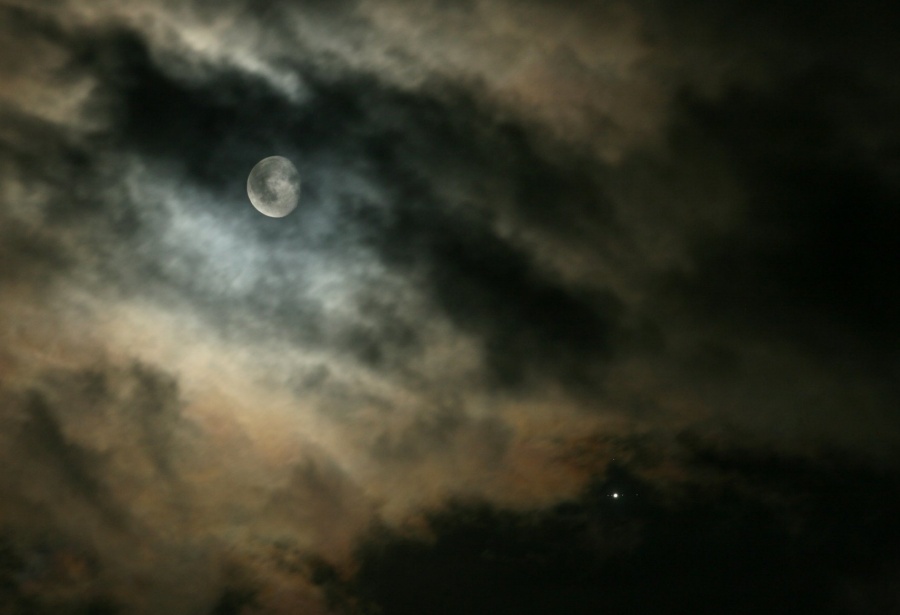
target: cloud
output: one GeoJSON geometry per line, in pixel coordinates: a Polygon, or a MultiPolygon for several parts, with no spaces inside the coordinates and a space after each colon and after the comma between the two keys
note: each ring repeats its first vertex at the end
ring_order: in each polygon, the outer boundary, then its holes
{"type": "MultiPolygon", "coordinates": [[[[875,469],[896,466],[896,291],[889,281],[897,195],[893,8],[734,2],[405,2],[74,2],[6,3],[0,12],[0,322],[0,460],[18,469],[0,478],[0,499],[14,503],[0,520],[11,545],[0,578],[26,608],[190,612],[324,612],[327,593],[398,606],[406,591],[385,570],[427,575],[422,586],[443,587],[449,572],[475,566],[502,588],[533,580],[533,594],[459,594],[532,606],[580,598],[597,607],[654,599],[635,590],[638,570],[661,579],[660,595],[687,606],[702,574],[736,584],[767,566],[784,572],[782,583],[758,580],[758,602],[770,608],[787,585],[840,580],[851,603],[866,584],[830,560],[806,572],[784,564],[813,562],[814,534],[837,523],[795,506],[792,489],[851,516],[861,512],[780,476],[797,476],[849,490],[841,475],[891,495],[875,469]],[[305,181],[301,207],[280,222],[260,217],[245,199],[245,176],[258,160],[273,153],[293,159],[305,181]],[[53,575],[25,600],[28,561],[89,561],[77,584],[53,575]],[[652,494],[647,505],[612,508],[596,491],[574,496],[592,477],[652,494]],[[353,551],[369,524],[385,528],[384,551],[353,551]],[[434,545],[398,538],[397,529],[418,520],[431,528],[434,545]],[[704,527],[733,542],[710,547],[715,567],[699,551],[704,527]],[[748,549],[757,536],[763,560],[731,562],[728,549],[748,549]],[[701,563],[680,571],[664,564],[666,549],[701,563]],[[588,587],[590,575],[622,579],[600,595],[588,587]],[[450,535],[494,547],[455,551],[450,535]],[[738,477],[738,484],[710,488],[709,475],[738,477]],[[799,518],[817,527],[796,537],[788,527],[799,518]],[[483,501],[426,516],[454,499],[483,501]],[[797,451],[832,460],[820,468],[797,451]]],[[[872,584],[895,574],[868,535],[859,537],[860,558],[876,560],[872,584]]]]}
{"type": "MultiPolygon", "coordinates": [[[[838,75],[813,73],[779,91],[761,94],[737,91],[717,105],[698,105],[692,111],[698,123],[715,135],[724,153],[734,161],[748,190],[744,223],[729,233],[696,244],[696,258],[700,269],[695,276],[705,288],[691,288],[689,294],[704,305],[700,309],[726,320],[753,319],[752,326],[770,327],[781,334],[802,336],[805,328],[831,327],[834,341],[847,333],[874,346],[895,326],[887,315],[898,304],[898,296],[884,278],[889,240],[885,232],[897,223],[889,205],[897,193],[888,176],[859,160],[868,147],[852,136],[835,132],[822,100],[831,84],[838,82],[838,75]]],[[[805,333],[824,342],[818,331],[805,333]]],[[[844,78],[841,89],[854,87],[844,78]]]]}
{"type": "MultiPolygon", "coordinates": [[[[415,263],[434,287],[432,301],[453,323],[487,338],[489,361],[501,380],[519,381],[524,370],[514,363],[546,356],[556,361],[567,352],[566,345],[582,345],[575,353],[606,353],[613,326],[594,312],[612,312],[616,300],[608,293],[592,298],[548,284],[520,248],[507,245],[483,219],[463,217],[448,198],[433,189],[452,181],[433,142],[456,145],[485,160],[502,147],[513,155],[522,140],[498,132],[476,107],[453,107],[428,95],[414,98],[368,79],[322,83],[304,106],[296,106],[251,77],[228,71],[198,82],[180,82],[153,61],[146,46],[130,32],[114,32],[82,40],[82,62],[112,89],[107,96],[121,100],[118,128],[121,140],[152,164],[173,164],[182,181],[209,188],[207,210],[168,209],[168,220],[153,213],[134,213],[122,224],[113,219],[122,202],[120,193],[112,194],[102,215],[106,233],[99,246],[107,260],[135,267],[115,274],[125,282],[140,275],[142,287],[175,284],[191,295],[194,306],[217,311],[212,317],[232,321],[245,311],[284,329],[295,329],[299,342],[344,347],[364,362],[377,364],[388,347],[393,355],[407,354],[418,342],[414,325],[388,306],[380,313],[391,320],[375,324],[374,337],[356,324],[344,324],[336,339],[321,335],[320,301],[312,297],[286,302],[270,284],[302,284],[303,278],[264,278],[311,250],[328,253],[354,246],[354,234],[364,236],[357,249],[382,251],[382,261],[391,269],[415,263]],[[157,249],[134,254],[134,241],[159,241],[160,233],[180,218],[190,223],[200,215],[208,225],[246,229],[250,220],[225,213],[215,198],[226,190],[239,195],[237,179],[263,151],[264,142],[277,143],[286,132],[299,135],[292,145],[303,159],[355,159],[371,169],[361,181],[381,187],[381,197],[357,207],[364,186],[329,203],[315,193],[330,187],[318,182],[314,167],[307,183],[314,185],[309,209],[331,207],[332,225],[350,225],[335,245],[307,235],[304,249],[297,247],[295,234],[264,238],[284,246],[283,256],[265,255],[252,272],[256,281],[235,293],[210,285],[214,278],[204,255],[182,250],[177,259],[159,261],[157,249]],[[521,348],[511,346],[520,335],[483,329],[494,321],[528,333],[521,348]],[[387,144],[400,121],[408,130],[388,151],[374,152],[375,144],[387,144]],[[222,313],[220,301],[223,292],[234,300],[235,308],[222,313]],[[407,168],[406,160],[428,160],[425,168],[407,168]],[[364,93],[373,101],[366,109],[353,100],[364,93]],[[457,289],[452,302],[438,294],[451,287],[457,289]],[[306,317],[301,330],[292,326],[300,313],[306,317]],[[459,115],[456,126],[448,126],[443,118],[459,115]],[[582,328],[567,332],[564,323],[573,322],[582,328]],[[373,222],[379,232],[372,247],[373,222]],[[395,254],[401,248],[415,250],[408,254],[395,254]],[[116,257],[117,253],[130,256],[128,262],[116,257]],[[472,124],[484,127],[470,134],[472,124]],[[257,117],[278,118],[260,123],[257,117]],[[242,159],[228,159],[239,151],[242,159]]],[[[573,180],[558,179],[558,165],[533,154],[497,170],[514,178],[506,199],[533,216],[542,216],[543,203],[559,199],[559,218],[588,211],[593,181],[575,170],[573,180]]],[[[352,281],[377,302],[374,293],[363,289],[379,281],[365,277],[352,281]]],[[[560,371],[578,371],[579,357],[560,364],[560,371]]],[[[463,174],[472,176],[473,170],[454,162],[463,174]]],[[[160,199],[179,198],[161,193],[160,199]]]]}
{"type": "MultiPolygon", "coordinates": [[[[547,509],[520,512],[499,509],[482,502],[459,502],[431,511],[419,530],[373,532],[360,548],[360,568],[346,578],[323,574],[318,577],[340,606],[359,605],[359,612],[412,613],[425,611],[439,613],[543,612],[561,607],[570,612],[657,612],[682,609],[714,613],[726,608],[738,612],[793,612],[798,609],[845,613],[847,590],[861,579],[893,574],[899,562],[889,548],[879,548],[900,494],[895,480],[826,454],[817,460],[736,451],[711,454],[706,442],[689,457],[708,477],[702,482],[687,481],[677,494],[662,493],[621,467],[611,469],[579,497],[547,509]],[[846,518],[867,520],[848,527],[846,518]]],[[[879,585],[874,593],[886,595],[887,587],[879,585]]]]}

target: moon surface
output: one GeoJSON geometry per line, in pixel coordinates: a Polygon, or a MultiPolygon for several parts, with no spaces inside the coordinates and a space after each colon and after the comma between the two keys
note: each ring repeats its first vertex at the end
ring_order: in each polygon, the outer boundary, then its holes
{"type": "Polygon", "coordinates": [[[249,200],[258,211],[269,217],[280,218],[288,215],[295,209],[299,201],[301,186],[300,174],[292,162],[281,156],[270,156],[257,163],[250,172],[247,183],[247,189],[249,200]]]}

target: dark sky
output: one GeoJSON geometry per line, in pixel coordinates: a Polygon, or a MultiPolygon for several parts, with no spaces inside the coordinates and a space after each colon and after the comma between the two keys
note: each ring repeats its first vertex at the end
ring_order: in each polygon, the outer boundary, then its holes
{"type": "Polygon", "coordinates": [[[0,0],[0,615],[436,615],[900,613],[900,343],[897,238],[900,231],[900,9],[886,2],[649,0],[0,0]],[[246,198],[246,176],[257,161],[273,154],[290,158],[303,178],[298,210],[280,220],[259,215],[246,198]]]}

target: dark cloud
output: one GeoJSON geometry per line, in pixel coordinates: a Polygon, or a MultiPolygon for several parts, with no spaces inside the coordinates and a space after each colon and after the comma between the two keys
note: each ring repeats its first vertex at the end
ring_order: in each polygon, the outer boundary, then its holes
{"type": "Polygon", "coordinates": [[[122,511],[111,501],[109,492],[101,480],[100,475],[104,462],[103,456],[90,449],[68,441],[58,420],[42,397],[35,395],[27,404],[28,420],[21,435],[22,443],[39,459],[44,457],[54,473],[59,474],[63,489],[71,489],[99,510],[109,522],[119,525],[123,523],[122,511]]]}
{"type": "Polygon", "coordinates": [[[256,599],[256,590],[250,589],[227,589],[219,598],[210,612],[210,615],[240,615],[247,608],[252,608],[257,604],[256,599]]]}
{"type": "Polygon", "coordinates": [[[509,426],[494,418],[474,420],[466,416],[460,407],[448,401],[443,405],[422,414],[415,419],[412,424],[398,434],[386,432],[380,434],[372,446],[372,453],[379,460],[390,462],[409,462],[452,452],[462,441],[469,456],[480,457],[479,461],[490,467],[499,465],[512,439],[512,432],[509,426]]]}
{"type": "MultiPolygon", "coordinates": [[[[190,430],[184,425],[181,415],[182,404],[176,378],[155,368],[139,363],[134,363],[126,368],[89,369],[81,372],[52,374],[48,377],[50,393],[67,421],[78,420],[86,421],[104,415],[119,415],[125,422],[136,426],[135,444],[141,448],[160,475],[168,479],[176,479],[172,466],[179,453],[179,436],[187,436],[190,430]]],[[[39,396],[37,402],[45,403],[39,396]]]]}
{"type": "Polygon", "coordinates": [[[852,612],[844,602],[847,588],[862,579],[877,577],[877,570],[892,575],[900,562],[888,544],[895,531],[892,516],[900,505],[900,488],[893,476],[826,455],[817,460],[776,456],[762,457],[753,452],[723,451],[718,455],[697,451],[693,461],[710,482],[685,484],[677,496],[665,495],[620,467],[611,469],[579,498],[550,509],[521,513],[476,503],[456,503],[429,514],[425,538],[387,532],[374,534],[360,549],[361,568],[344,583],[332,576],[318,575],[330,587],[335,601],[352,612],[407,613],[544,613],[558,608],[573,613],[747,612],[852,612]]]}
{"type": "Polygon", "coordinates": [[[85,582],[84,576],[92,577],[94,573],[90,559],[70,549],[35,546],[25,550],[15,544],[6,533],[0,532],[0,608],[13,615],[40,615],[52,613],[62,613],[68,615],[113,615],[122,611],[103,591],[92,591],[93,595],[81,595],[81,587],[85,582]]]}
{"type": "Polygon", "coordinates": [[[348,527],[357,530],[367,526],[373,509],[356,483],[331,460],[326,458],[310,458],[295,466],[285,487],[274,492],[269,498],[262,515],[282,528],[282,536],[278,541],[290,543],[292,534],[310,527],[317,528],[314,547],[332,551],[331,555],[336,558],[340,551],[347,548],[348,527]]]}
{"type": "Polygon", "coordinates": [[[4,226],[0,251],[0,261],[3,265],[2,273],[5,283],[12,285],[46,276],[48,271],[57,272],[63,271],[72,263],[59,251],[59,247],[52,239],[33,232],[22,224],[10,223],[4,226]]]}
{"type": "Polygon", "coordinates": [[[497,384],[516,385],[548,375],[583,386],[591,384],[591,373],[596,364],[611,354],[617,323],[617,300],[609,293],[593,293],[567,288],[537,268],[531,258],[483,226],[465,223],[432,211],[428,214],[400,211],[383,235],[386,256],[394,266],[409,267],[428,286],[436,306],[462,330],[476,334],[484,340],[487,362],[497,384]]]}
{"type": "MultiPolygon", "coordinates": [[[[2,520],[11,523],[29,509],[44,518],[57,518],[61,507],[71,506],[81,512],[83,504],[96,513],[102,524],[122,533],[135,526],[120,489],[124,483],[135,489],[148,478],[140,467],[148,463],[156,479],[178,484],[178,463],[182,461],[191,436],[191,429],[181,418],[179,395],[174,380],[159,371],[140,364],[122,369],[109,366],[81,371],[58,370],[45,375],[33,389],[25,392],[5,391],[10,413],[6,420],[14,436],[2,457],[17,470],[4,481],[4,488],[22,493],[15,505],[8,509],[2,520]],[[111,437],[119,440],[114,447],[108,441],[111,437]],[[42,486],[36,489],[35,480],[42,486]]],[[[69,523],[60,522],[59,530],[64,532],[69,523]]]]}
{"type": "Polygon", "coordinates": [[[875,153],[836,126],[823,107],[855,86],[846,75],[813,73],[766,94],[738,90],[714,105],[694,105],[690,111],[696,125],[703,129],[734,165],[748,191],[745,219],[732,232],[698,241],[695,256],[699,268],[686,291],[702,316],[767,330],[769,334],[798,341],[821,352],[839,352],[845,339],[860,341],[872,349],[890,353],[895,349],[888,341],[898,335],[894,317],[900,302],[895,285],[889,283],[895,268],[891,264],[891,243],[900,222],[893,204],[898,198],[897,186],[866,158],[875,153]]]}
{"type": "Polygon", "coordinates": [[[182,173],[218,195],[241,193],[250,168],[276,145],[284,130],[296,129],[298,110],[262,78],[225,67],[208,66],[209,74],[191,77],[177,74],[176,67],[166,67],[162,58],[154,58],[146,40],[136,32],[122,29],[85,31],[77,40],[78,55],[74,61],[99,76],[107,91],[106,96],[115,125],[112,145],[125,150],[135,149],[150,159],[161,158],[174,166],[173,171],[182,173]]]}

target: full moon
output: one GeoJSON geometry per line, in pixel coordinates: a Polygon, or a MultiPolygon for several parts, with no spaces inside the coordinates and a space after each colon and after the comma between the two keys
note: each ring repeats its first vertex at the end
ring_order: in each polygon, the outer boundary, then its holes
{"type": "Polygon", "coordinates": [[[250,172],[247,183],[247,188],[249,200],[256,209],[263,214],[270,217],[281,218],[291,213],[298,205],[301,189],[301,182],[299,172],[289,159],[279,156],[270,156],[257,163],[250,172]]]}

